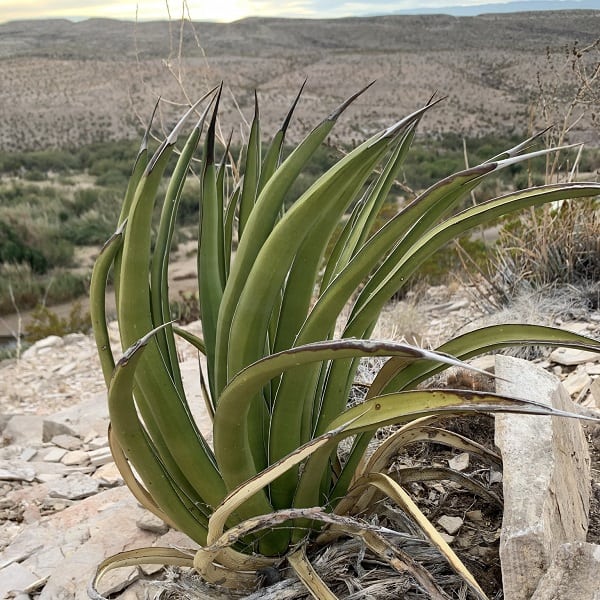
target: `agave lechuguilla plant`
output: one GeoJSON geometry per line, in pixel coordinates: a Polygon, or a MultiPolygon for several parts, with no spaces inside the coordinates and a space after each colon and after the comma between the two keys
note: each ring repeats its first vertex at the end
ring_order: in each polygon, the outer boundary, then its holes
{"type": "Polygon", "coordinates": [[[285,135],[294,105],[263,155],[257,102],[239,182],[228,181],[227,150],[218,145],[215,133],[220,92],[215,89],[195,104],[153,154],[148,151],[147,132],[135,163],[116,232],[106,243],[96,263],[91,284],[92,320],[108,392],[111,449],[124,478],[139,502],[200,545],[198,552],[153,548],[119,554],[100,565],[97,575],[126,564],[156,562],[192,566],[207,580],[238,588],[254,586],[256,572],[285,558],[316,597],[334,597],[312,569],[303,550],[308,542],[345,534],[358,537],[394,568],[410,570],[418,585],[434,598],[448,597],[427,572],[377,530],[354,517],[370,512],[376,494],[387,494],[414,519],[478,598],[485,596],[475,580],[411,500],[401,484],[383,473],[386,460],[410,441],[427,438],[470,450],[493,462],[499,457],[462,437],[430,426],[435,417],[487,411],[510,411],[529,414],[564,414],[530,401],[474,391],[421,389],[419,384],[436,373],[477,355],[511,345],[540,344],[600,349],[598,341],[557,329],[524,324],[487,327],[455,338],[433,351],[370,337],[382,308],[416,273],[430,255],[473,228],[514,211],[564,199],[574,201],[599,194],[600,183],[556,184],[512,192],[459,211],[460,204],[482,181],[504,167],[548,151],[528,152],[535,137],[477,166],[452,175],[427,189],[373,234],[374,222],[398,175],[422,117],[438,103],[433,101],[351,150],[285,209],[285,199],[292,185],[357,93],[320,123],[282,160],[285,135]],[[201,163],[200,221],[198,231],[198,283],[203,338],[177,328],[169,315],[168,262],[180,194],[196,154],[201,163]],[[206,356],[205,402],[213,421],[214,447],[207,443],[191,415],[181,378],[175,344],[179,335],[206,356]],[[361,357],[388,357],[361,404],[348,408],[347,402],[361,357]],[[104,302],[108,270],[112,269],[123,356],[116,362],[110,348],[104,302]],[[401,427],[368,459],[364,453],[377,428],[393,423],[401,427]],[[200,118],[176,153],[174,148],[187,120],[195,114],[200,118]],[[354,435],[351,449],[342,465],[337,457],[338,443],[354,435]],[[159,192],[166,165],[175,162],[165,193],[159,192]],[[159,226],[154,233],[152,218],[157,201],[162,203],[159,226]],[[336,338],[336,324],[345,308],[348,314],[336,338]]]}

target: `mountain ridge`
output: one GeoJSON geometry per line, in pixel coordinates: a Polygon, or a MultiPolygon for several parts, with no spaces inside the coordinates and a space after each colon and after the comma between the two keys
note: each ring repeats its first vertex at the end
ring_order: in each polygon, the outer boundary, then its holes
{"type": "MultiPolygon", "coordinates": [[[[4,85],[0,87],[0,149],[13,150],[75,145],[97,140],[138,136],[158,96],[175,104],[163,102],[160,115],[165,128],[185,104],[222,80],[227,84],[222,106],[223,122],[234,129],[252,118],[255,89],[260,97],[263,122],[270,129],[276,128],[305,77],[309,80],[289,136],[295,140],[338,104],[373,78],[379,81],[366,95],[354,103],[335,130],[333,143],[351,144],[421,106],[437,90],[449,98],[423,122],[423,131],[435,135],[450,131],[467,135],[480,135],[491,132],[522,133],[529,127],[531,103],[539,92],[538,77],[552,83],[558,72],[566,78],[560,92],[565,102],[575,83],[568,80],[567,49],[578,40],[580,47],[594,43],[600,30],[600,11],[553,11],[527,14],[489,14],[476,17],[458,17],[439,15],[400,15],[322,20],[252,18],[230,23],[186,23],[180,38],[178,24],[158,21],[136,23],[111,19],[22,21],[0,24],[0,52],[4,85]]],[[[595,143],[599,132],[582,122],[579,137],[595,143]]]]}

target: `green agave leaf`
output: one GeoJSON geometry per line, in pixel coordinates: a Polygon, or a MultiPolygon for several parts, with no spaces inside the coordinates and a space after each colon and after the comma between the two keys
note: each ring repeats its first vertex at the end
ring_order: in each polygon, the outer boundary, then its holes
{"type": "MultiPolygon", "coordinates": [[[[239,357],[230,354],[230,369],[232,373],[260,357],[263,348],[260,344],[273,306],[273,301],[286,278],[290,259],[294,261],[286,287],[278,339],[288,340],[293,336],[298,320],[298,315],[305,314],[313,291],[320,259],[327,239],[358,188],[398,136],[414,123],[429,107],[424,107],[377,136],[366,142],[344,158],[330,171],[315,183],[284,217],[263,246],[240,299],[234,321],[247,322],[251,310],[257,327],[251,331],[232,328],[230,340],[232,346],[242,353],[239,357]],[[262,325],[257,319],[256,304],[264,308],[262,325]],[[271,256],[278,256],[277,265],[272,265],[271,256]],[[285,320],[283,312],[291,317],[285,320]]],[[[305,373],[297,373],[290,382],[285,377],[279,387],[271,418],[271,459],[277,459],[302,442],[303,415],[312,415],[313,399],[304,393],[313,378],[305,373]],[[293,411],[297,417],[292,418],[285,411],[293,411]],[[282,422],[287,424],[284,431],[281,427],[282,422]],[[310,405],[305,407],[304,398],[310,405]]]]}
{"type": "Polygon", "coordinates": [[[260,175],[261,153],[259,112],[258,98],[255,90],[255,110],[246,151],[245,165],[239,211],[239,226],[238,228],[239,238],[242,239],[247,221],[256,201],[258,186],[258,182],[260,175]]]}
{"type": "Polygon", "coordinates": [[[284,120],[280,128],[276,133],[270,145],[262,165],[260,173],[260,178],[258,186],[258,194],[262,191],[268,181],[275,172],[279,165],[282,150],[286,133],[290,123],[294,111],[299,101],[307,81],[307,79],[305,79],[284,120]]]}
{"type": "Polygon", "coordinates": [[[233,488],[252,478],[257,471],[249,445],[248,422],[246,418],[253,398],[257,392],[273,378],[288,370],[306,364],[352,357],[401,355],[408,360],[435,359],[458,366],[465,365],[449,356],[438,354],[409,345],[369,340],[335,340],[315,343],[291,349],[262,359],[240,372],[223,391],[215,415],[214,444],[217,460],[229,489],[233,488]]]}
{"type": "Polygon", "coordinates": [[[199,502],[187,498],[194,498],[190,491],[180,487],[178,482],[185,481],[184,475],[180,473],[177,463],[168,460],[168,456],[157,448],[147,433],[140,419],[133,396],[134,376],[145,348],[156,331],[151,331],[128,350],[117,363],[110,384],[108,395],[109,412],[112,430],[124,454],[134,466],[148,492],[158,507],[165,512],[178,527],[199,543],[205,544],[208,520],[198,507],[199,502]]]}
{"type": "Polygon", "coordinates": [[[219,90],[206,138],[201,183],[201,215],[198,246],[198,277],[200,308],[207,360],[209,387],[213,398],[215,398],[214,371],[214,358],[215,354],[217,317],[225,285],[224,262],[224,238],[222,209],[219,205],[214,151],[216,122],[221,90],[219,90]]]}
{"type": "MultiPolygon", "coordinates": [[[[474,186],[479,178],[493,170],[492,166],[480,166],[457,174],[437,184],[408,206],[370,238],[321,295],[303,326],[296,343],[307,343],[328,335],[329,329],[360,284],[393,247],[410,233],[411,236],[419,236],[421,230],[430,227],[434,223],[474,186]]],[[[320,432],[329,420],[343,409],[356,364],[350,363],[338,363],[326,377],[328,384],[323,393],[323,397],[318,396],[313,412],[316,426],[320,432]]],[[[298,386],[309,385],[310,378],[304,383],[297,381],[289,387],[298,393],[298,386]]],[[[383,264],[395,264],[388,257],[383,264]]],[[[368,327],[363,333],[368,333],[368,327]]],[[[372,282],[367,282],[366,287],[372,282]]]]}
{"type": "MultiPolygon", "coordinates": [[[[447,353],[465,361],[475,356],[512,346],[523,346],[542,345],[556,347],[571,347],[600,352],[600,341],[581,335],[557,328],[524,324],[504,324],[480,328],[457,337],[437,348],[436,351],[447,353]]],[[[370,396],[391,391],[413,388],[426,379],[441,371],[444,367],[430,361],[423,361],[419,364],[410,365],[392,357],[380,370],[372,383],[368,395],[370,396]]]]}
{"type": "MultiPolygon", "coordinates": [[[[218,471],[210,448],[200,433],[191,415],[185,397],[180,394],[165,366],[165,360],[156,341],[151,338],[135,372],[136,402],[151,437],[169,469],[176,473],[185,473],[185,478],[177,482],[183,490],[190,485],[203,500],[210,504],[217,504],[225,493],[223,482],[218,471]]],[[[160,180],[186,118],[195,109],[194,105],[175,128],[149,162],[145,172],[139,184],[129,214],[123,247],[119,302],[117,307],[122,342],[125,347],[130,346],[154,328],[151,316],[150,297],[148,285],[148,274],[150,267],[150,242],[154,202],[160,180]]]]}
{"type": "MultiPolygon", "coordinates": [[[[170,312],[168,274],[168,267],[177,210],[182,192],[193,156],[198,144],[204,121],[209,110],[210,104],[203,113],[199,121],[188,138],[183,149],[180,154],[168,187],[163,204],[150,272],[151,306],[153,323],[157,325],[170,322],[170,312]]],[[[157,333],[156,339],[170,375],[180,394],[184,395],[175,343],[171,326],[167,326],[157,333]]]]}
{"type": "Polygon", "coordinates": [[[241,292],[245,285],[249,274],[264,243],[280,215],[285,195],[305,165],[332,129],[337,119],[352,101],[368,88],[364,88],[345,102],[306,137],[268,180],[256,201],[257,209],[250,214],[246,227],[246,235],[240,238],[236,259],[233,263],[222,300],[217,327],[216,378],[217,393],[223,389],[228,380],[235,372],[228,376],[227,371],[230,346],[229,340],[233,318],[241,292]]]}
{"type": "Polygon", "coordinates": [[[108,274],[117,254],[121,250],[123,239],[123,232],[127,221],[123,221],[117,230],[103,246],[97,258],[93,268],[90,284],[90,315],[97,349],[105,382],[108,386],[114,370],[115,363],[111,348],[110,338],[107,327],[105,298],[108,274]]]}
{"type": "MultiPolygon", "coordinates": [[[[349,195],[364,182],[373,165],[387,149],[388,139],[384,134],[374,143],[369,142],[356,149],[321,178],[300,198],[275,227],[261,249],[242,289],[232,322],[229,337],[228,370],[230,374],[235,374],[264,355],[272,311],[276,304],[290,268],[305,239],[316,228],[331,226],[332,221],[346,209],[349,195]]],[[[267,465],[264,446],[269,424],[269,418],[263,397],[256,397],[249,417],[248,432],[252,436],[251,447],[257,470],[261,470],[267,465]]]]}
{"type": "MultiPolygon", "coordinates": [[[[407,423],[418,418],[433,415],[454,415],[485,412],[508,412],[522,414],[559,416],[595,420],[583,415],[561,411],[533,401],[506,397],[495,394],[471,391],[451,390],[415,390],[377,396],[343,412],[329,424],[328,430],[337,428],[340,424],[352,420],[352,424],[344,429],[343,437],[370,431],[386,425],[407,423]]],[[[342,434],[336,440],[332,440],[330,447],[325,447],[314,453],[307,462],[300,478],[294,501],[296,507],[321,505],[328,503],[336,504],[340,498],[319,497],[320,482],[327,469],[333,444],[341,440],[342,434]]]]}
{"type": "MultiPolygon", "coordinates": [[[[472,228],[518,210],[558,200],[584,198],[600,194],[600,184],[589,183],[585,184],[573,183],[543,186],[508,194],[467,209],[434,227],[420,238],[411,248],[407,248],[397,260],[395,265],[375,289],[361,292],[344,335],[353,336],[358,331],[368,329],[384,304],[418,268],[421,263],[448,242],[459,237],[472,228]]],[[[532,154],[504,160],[504,166],[510,161],[525,159],[532,154]]]]}

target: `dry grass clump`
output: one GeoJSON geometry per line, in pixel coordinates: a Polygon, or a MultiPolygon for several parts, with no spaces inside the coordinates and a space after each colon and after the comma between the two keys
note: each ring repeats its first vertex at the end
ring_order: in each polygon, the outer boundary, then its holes
{"type": "MultiPolygon", "coordinates": [[[[368,599],[377,600],[390,600],[396,598],[416,600],[424,597],[408,574],[401,574],[393,571],[370,553],[357,539],[345,539],[320,548],[314,547],[311,562],[319,575],[329,586],[336,596],[348,600],[368,599]]],[[[170,569],[165,580],[154,582],[161,591],[158,597],[162,600],[220,600],[240,598],[247,600],[306,600],[311,597],[301,582],[289,573],[272,569],[264,573],[261,586],[251,595],[242,595],[231,592],[225,597],[221,591],[207,584],[197,575],[186,571],[170,569]]],[[[434,573],[437,581],[449,590],[453,588],[459,598],[464,592],[462,582],[448,567],[437,551],[427,542],[417,537],[415,533],[400,533],[390,530],[393,536],[391,540],[434,573]]],[[[387,527],[398,527],[398,523],[386,523],[387,527]]]]}

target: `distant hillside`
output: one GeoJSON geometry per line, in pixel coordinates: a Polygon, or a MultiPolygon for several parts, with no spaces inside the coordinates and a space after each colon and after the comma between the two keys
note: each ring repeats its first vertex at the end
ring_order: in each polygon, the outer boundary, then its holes
{"type": "MultiPolygon", "coordinates": [[[[360,99],[341,122],[333,141],[352,142],[421,106],[436,91],[448,98],[422,125],[425,132],[457,131],[471,135],[491,131],[520,132],[526,129],[530,102],[537,93],[537,76],[552,81],[565,60],[565,48],[577,40],[582,46],[593,42],[600,33],[600,11],[564,11],[521,14],[491,14],[474,17],[430,16],[397,16],[320,20],[251,18],[229,24],[205,23],[186,24],[181,39],[182,65],[178,65],[179,24],[153,21],[140,23],[95,19],[75,23],[65,20],[25,21],[0,24],[0,55],[3,84],[0,88],[0,149],[18,149],[79,144],[90,140],[137,136],[157,97],[186,104],[184,90],[192,99],[223,79],[228,88],[224,98],[223,129],[240,131],[240,122],[251,118],[254,90],[258,90],[265,127],[273,131],[305,77],[309,77],[305,95],[298,108],[293,136],[297,137],[343,99],[373,79],[378,81],[364,98],[360,99]],[[547,53],[552,57],[553,67],[548,66],[547,53]]],[[[594,141],[597,134],[583,121],[577,135],[594,141]]],[[[567,100],[573,84],[566,79],[559,93],[567,100]]],[[[163,123],[168,124],[174,117],[164,104],[163,123]]],[[[558,75],[569,77],[568,68],[558,75]]]]}
{"type": "Polygon", "coordinates": [[[393,11],[392,14],[414,15],[415,14],[439,14],[457,16],[474,16],[491,13],[519,13],[537,11],[578,10],[598,10],[600,6],[599,0],[540,0],[520,1],[513,1],[483,4],[469,5],[447,6],[432,8],[421,8],[393,11]]]}

